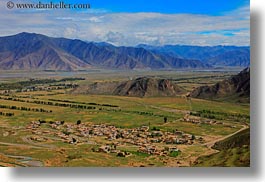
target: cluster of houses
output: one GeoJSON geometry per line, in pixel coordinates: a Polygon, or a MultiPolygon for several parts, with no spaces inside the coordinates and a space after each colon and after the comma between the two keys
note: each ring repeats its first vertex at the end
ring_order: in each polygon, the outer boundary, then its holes
{"type": "Polygon", "coordinates": [[[202,124],[217,125],[224,125],[224,123],[219,121],[207,119],[203,119],[200,117],[196,116],[192,116],[188,114],[187,114],[183,117],[183,121],[185,122],[189,122],[195,124],[202,124]]]}
{"type": "Polygon", "coordinates": [[[96,152],[110,153],[114,153],[117,154],[118,157],[127,157],[132,155],[131,153],[126,151],[122,151],[117,149],[117,145],[116,144],[113,144],[109,145],[103,145],[99,147],[97,151],[93,151],[96,152]]]}
{"type": "Polygon", "coordinates": [[[173,146],[175,147],[166,147],[160,148],[162,147],[158,148],[157,146],[153,145],[147,145],[145,146],[141,146],[138,151],[139,152],[140,152],[152,155],[166,156],[173,152],[178,152],[180,151],[177,147],[173,146]]]}
{"type": "Polygon", "coordinates": [[[32,136],[31,135],[30,140],[38,142],[46,142],[48,139],[44,137],[36,136],[32,136]]]}
{"type": "MultiPolygon", "coordinates": [[[[150,130],[149,126],[144,126],[136,128],[128,129],[130,128],[118,128],[114,126],[110,125],[101,124],[97,125],[93,124],[83,124],[66,123],[62,121],[49,122],[47,123],[43,121],[32,121],[26,128],[32,130],[32,133],[39,135],[51,136],[59,138],[63,142],[72,144],[85,143],[93,143],[97,137],[100,137],[107,142],[101,143],[106,145],[100,146],[96,152],[113,153],[117,153],[117,156],[125,157],[131,154],[117,150],[117,146],[129,144],[138,147],[138,152],[155,155],[166,155],[173,151],[179,151],[175,146],[178,144],[182,144],[191,145],[195,142],[203,142],[203,138],[188,134],[185,133],[176,129],[174,132],[165,132],[154,130],[150,130]],[[49,127],[40,127],[44,123],[49,125],[49,127]],[[170,148],[160,147],[165,146],[171,146],[170,148]],[[110,145],[104,143],[106,143],[113,143],[110,145]]],[[[98,144],[95,141],[94,144],[98,144]]]]}

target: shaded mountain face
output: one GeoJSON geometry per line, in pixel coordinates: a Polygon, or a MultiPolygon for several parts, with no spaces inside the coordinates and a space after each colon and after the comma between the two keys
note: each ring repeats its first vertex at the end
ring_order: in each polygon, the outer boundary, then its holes
{"type": "Polygon", "coordinates": [[[61,49],[53,44],[52,39],[42,35],[23,33],[14,36],[2,37],[0,39],[0,69],[9,70],[65,70],[69,71],[78,69],[82,68],[86,68],[90,67],[90,65],[77,58],[61,49]]]}
{"type": "Polygon", "coordinates": [[[25,33],[21,33],[13,36],[0,37],[0,69],[12,70],[13,69],[29,70],[33,69],[42,70],[71,70],[86,69],[92,67],[106,68],[123,69],[160,69],[193,68],[208,68],[211,66],[196,59],[187,59],[179,58],[175,56],[165,55],[150,51],[143,48],[125,47],[117,47],[104,43],[96,43],[90,42],[90,43],[79,40],[74,40],[62,38],[52,38],[39,34],[25,33]]]}
{"type": "Polygon", "coordinates": [[[84,85],[77,88],[73,90],[72,94],[96,94],[115,95],[124,96],[143,97],[166,96],[174,96],[183,94],[185,91],[184,89],[174,84],[168,80],[164,79],[159,79],[144,77],[143,77],[131,80],[122,82],[97,82],[87,86],[84,85]]]}
{"type": "Polygon", "coordinates": [[[158,53],[154,53],[143,48],[127,47],[118,47],[112,46],[108,44],[87,43],[79,40],[74,40],[56,39],[56,45],[67,52],[84,61],[96,67],[110,68],[127,69],[147,69],[145,68],[154,69],[187,68],[208,68],[212,66],[202,63],[201,61],[195,60],[181,59],[176,57],[170,56],[165,56],[158,53]]]}
{"type": "Polygon", "coordinates": [[[214,66],[239,66],[246,67],[250,66],[250,47],[246,47],[226,46],[196,46],[174,45],[167,45],[158,47],[154,46],[144,45],[138,45],[138,46],[157,53],[163,54],[186,59],[192,59],[199,60],[205,63],[207,63],[214,66]]]}
{"type": "Polygon", "coordinates": [[[180,87],[179,87],[168,80],[164,79],[158,79],[143,77],[137,79],[128,81],[121,84],[113,91],[114,95],[129,96],[139,97],[164,96],[174,96],[182,94],[186,91],[180,87]]]}
{"type": "Polygon", "coordinates": [[[248,67],[241,72],[237,75],[230,77],[230,78],[218,83],[212,86],[202,86],[197,88],[190,93],[190,96],[195,98],[210,99],[216,99],[221,98],[226,99],[224,98],[231,99],[235,99],[237,100],[241,98],[247,98],[244,100],[249,101],[250,95],[250,68],[248,67]]]}

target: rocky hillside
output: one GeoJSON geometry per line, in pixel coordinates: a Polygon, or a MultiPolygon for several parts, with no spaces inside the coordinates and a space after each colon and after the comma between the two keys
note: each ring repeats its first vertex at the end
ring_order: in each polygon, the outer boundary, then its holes
{"type": "Polygon", "coordinates": [[[96,94],[117,95],[122,96],[143,97],[166,96],[174,96],[179,95],[185,93],[184,89],[174,84],[168,80],[164,79],[160,79],[145,77],[135,79],[131,80],[122,82],[97,82],[87,86],[84,85],[77,88],[71,93],[76,94],[81,94],[79,93],[88,94],[96,94]]]}
{"type": "Polygon", "coordinates": [[[137,79],[128,81],[121,84],[114,90],[114,95],[131,96],[139,97],[164,96],[174,96],[179,95],[184,93],[184,89],[183,89],[175,84],[174,84],[168,80],[164,79],[158,79],[143,77],[137,79]]]}
{"type": "Polygon", "coordinates": [[[212,99],[216,99],[221,98],[226,99],[224,98],[231,99],[245,98],[248,102],[249,101],[250,95],[250,68],[248,67],[241,72],[237,75],[233,76],[228,79],[222,81],[212,86],[202,86],[197,88],[190,93],[190,96],[195,98],[212,99]]]}

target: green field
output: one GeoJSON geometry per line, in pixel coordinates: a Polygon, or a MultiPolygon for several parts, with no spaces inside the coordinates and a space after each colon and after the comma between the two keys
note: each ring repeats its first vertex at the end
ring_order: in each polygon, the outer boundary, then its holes
{"type": "Polygon", "coordinates": [[[221,166],[225,167],[229,166],[238,167],[246,167],[250,166],[250,130],[246,129],[233,136],[222,141],[216,143],[213,147],[213,148],[218,150],[221,152],[207,156],[199,157],[195,164],[195,166],[217,166],[221,167],[221,166]]]}
{"type": "MultiPolygon", "coordinates": [[[[151,97],[143,98],[105,95],[72,95],[70,87],[62,88],[57,86],[64,84],[79,85],[91,83],[94,81],[123,80],[144,75],[150,75],[168,79],[180,85],[188,91],[197,86],[208,84],[212,84],[233,74],[232,70],[224,72],[187,72],[179,71],[133,72],[97,71],[93,72],[61,73],[46,72],[36,73],[31,73],[29,77],[19,78],[26,73],[14,74],[8,72],[4,73],[11,77],[0,78],[0,113],[13,113],[14,116],[0,115],[0,166],[126,166],[135,167],[144,166],[157,167],[168,166],[172,167],[181,166],[193,166],[193,162],[200,157],[207,155],[215,157],[213,158],[206,156],[207,161],[200,166],[244,166],[241,161],[246,161],[250,150],[246,147],[227,149],[227,153],[217,151],[209,147],[205,144],[213,142],[232,134],[249,125],[249,104],[195,99],[188,100],[182,95],[175,97],[151,97]],[[187,139],[188,143],[169,143],[163,142],[153,143],[157,149],[166,152],[162,155],[150,154],[139,151],[140,145],[131,144],[124,139],[106,140],[107,135],[88,137],[81,137],[76,124],[78,120],[82,122],[81,126],[85,128],[92,128],[96,125],[114,126],[115,130],[127,132],[145,126],[149,126],[149,133],[161,132],[165,138],[177,131],[183,132],[183,137],[192,135],[196,139],[187,139]],[[116,153],[94,152],[104,145],[111,145],[116,142],[120,142],[116,149],[122,152],[131,154],[125,157],[118,157],[116,153]],[[80,142],[74,144],[70,144],[62,140],[58,135],[66,132],[67,126],[75,128],[70,133],[71,137],[79,138],[80,142]],[[46,121],[36,128],[26,129],[34,121],[46,121]],[[31,86],[49,88],[49,90],[28,90],[23,88],[31,86]],[[187,115],[191,118],[195,117],[200,123],[188,122],[184,119],[187,115]],[[64,125],[52,128],[54,121],[64,121],[64,125]],[[61,80],[70,77],[75,78],[83,78],[85,79],[61,80]],[[198,116],[193,116],[189,113],[205,113],[198,116]],[[173,147],[180,151],[166,151],[173,147]],[[28,82],[29,78],[38,79],[34,82],[28,82]],[[32,140],[39,136],[43,141],[32,140]],[[44,75],[49,81],[41,81],[44,75]],[[210,120],[214,120],[214,124],[206,123],[210,120]],[[5,93],[7,85],[10,91],[5,93]]],[[[145,140],[139,136],[143,133],[138,133],[139,139],[145,140]]],[[[155,136],[154,140],[160,138],[155,136]]]]}

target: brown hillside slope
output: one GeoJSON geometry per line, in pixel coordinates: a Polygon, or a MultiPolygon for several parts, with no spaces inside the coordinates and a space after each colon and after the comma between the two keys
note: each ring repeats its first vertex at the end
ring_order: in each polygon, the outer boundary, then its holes
{"type": "Polygon", "coordinates": [[[122,82],[97,82],[90,85],[84,85],[79,87],[75,89],[72,93],[77,94],[95,94],[116,95],[122,96],[143,97],[166,96],[174,96],[179,95],[185,93],[184,89],[174,84],[168,80],[164,79],[160,79],[144,77],[143,77],[131,80],[122,82]]]}
{"type": "Polygon", "coordinates": [[[227,98],[227,99],[231,98],[236,99],[240,98],[244,98],[248,101],[249,101],[250,93],[250,68],[246,68],[237,75],[233,76],[228,79],[222,81],[212,86],[202,86],[195,89],[190,93],[190,96],[195,98],[210,99],[227,98]]]}
{"type": "Polygon", "coordinates": [[[114,95],[128,96],[141,97],[162,96],[174,96],[179,95],[184,93],[184,89],[174,84],[168,80],[164,79],[158,79],[145,77],[141,77],[134,80],[127,81],[119,85],[114,91],[114,95]]]}

